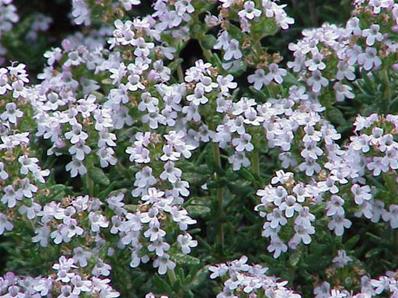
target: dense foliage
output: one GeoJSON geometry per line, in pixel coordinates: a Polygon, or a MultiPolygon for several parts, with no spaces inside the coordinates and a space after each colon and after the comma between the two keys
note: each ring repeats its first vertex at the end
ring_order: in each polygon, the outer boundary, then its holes
{"type": "Polygon", "coordinates": [[[120,0],[24,1],[0,0],[0,108],[0,297],[318,297],[398,297],[398,3],[392,0],[322,1],[232,0],[120,0]]]}

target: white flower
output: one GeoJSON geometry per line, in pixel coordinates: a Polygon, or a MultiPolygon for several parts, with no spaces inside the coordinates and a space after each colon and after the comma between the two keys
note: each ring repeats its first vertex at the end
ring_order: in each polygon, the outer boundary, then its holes
{"type": "Polygon", "coordinates": [[[305,66],[312,72],[316,70],[322,71],[323,70],[326,68],[326,64],[322,61],[324,57],[323,56],[321,53],[317,52],[316,52],[314,53],[313,54],[312,59],[306,60],[305,62],[305,66]]]}
{"type": "Polygon", "coordinates": [[[306,162],[301,163],[298,168],[299,168],[300,171],[305,171],[305,174],[308,176],[313,176],[314,173],[319,173],[321,170],[321,168],[319,164],[314,160],[315,159],[309,158],[304,161],[306,162]]]}
{"type": "Polygon", "coordinates": [[[65,138],[69,140],[73,144],[80,142],[84,143],[84,141],[88,138],[88,134],[82,130],[82,125],[78,123],[74,123],[76,124],[72,125],[72,130],[68,132],[65,133],[65,138]]]}
{"type": "MultiPolygon", "coordinates": [[[[78,295],[83,294],[80,292],[90,292],[91,290],[91,281],[87,280],[83,280],[81,276],[77,275],[76,275],[71,278],[71,283],[74,287],[72,292],[74,295],[78,295]]],[[[69,297],[71,296],[66,296],[69,297]]]]}
{"type": "Polygon", "coordinates": [[[251,152],[254,148],[253,144],[251,142],[250,144],[251,138],[252,138],[250,134],[244,133],[239,136],[239,138],[234,138],[232,141],[233,146],[235,146],[235,150],[238,152],[247,151],[247,152],[251,152]]]}
{"type": "Polygon", "coordinates": [[[279,227],[287,224],[287,220],[284,216],[282,212],[284,210],[277,209],[279,208],[274,208],[272,212],[273,213],[268,213],[266,217],[270,224],[271,229],[275,229],[279,227]]]}
{"type": "Polygon", "coordinates": [[[213,279],[217,278],[218,277],[224,276],[228,271],[228,266],[224,264],[219,264],[221,265],[213,266],[209,266],[209,271],[211,271],[210,278],[213,279]]]}
{"type": "Polygon", "coordinates": [[[148,245],[148,249],[150,252],[155,251],[156,255],[159,256],[159,257],[164,255],[166,251],[168,251],[170,247],[170,245],[166,242],[160,239],[156,239],[148,245]]]}
{"type": "Polygon", "coordinates": [[[363,200],[368,201],[372,199],[371,190],[369,186],[368,185],[362,186],[361,186],[357,184],[353,184],[351,188],[351,192],[353,193],[355,202],[356,204],[361,205],[365,201],[363,200]]]}
{"type": "Polygon", "coordinates": [[[177,182],[180,178],[182,174],[182,172],[180,169],[176,168],[174,163],[170,161],[169,161],[165,163],[164,167],[164,171],[160,174],[160,178],[163,180],[167,180],[171,183],[173,183],[177,182]]]}
{"type": "Polygon", "coordinates": [[[379,176],[382,172],[384,173],[388,172],[389,168],[388,163],[387,165],[382,157],[377,157],[377,156],[367,163],[367,168],[371,171],[373,171],[373,176],[379,176]]]}
{"type": "Polygon", "coordinates": [[[139,0],[119,0],[119,3],[120,1],[124,8],[124,9],[128,11],[132,9],[132,6],[137,5],[138,5],[142,2],[139,0]]]}
{"type": "Polygon", "coordinates": [[[358,63],[363,66],[363,68],[367,71],[369,71],[374,68],[376,69],[380,67],[382,63],[381,59],[377,56],[377,51],[375,48],[371,47],[367,47],[364,53],[360,54],[358,57],[358,63]]]}
{"type": "Polygon", "coordinates": [[[99,157],[100,161],[100,166],[103,168],[107,167],[110,165],[114,165],[117,163],[117,159],[113,156],[115,152],[114,151],[112,148],[108,147],[102,147],[104,148],[100,148],[97,152],[97,156],[99,157]]]}
{"type": "Polygon", "coordinates": [[[245,167],[251,166],[250,165],[250,161],[246,156],[244,152],[235,152],[233,155],[228,158],[228,160],[233,166],[233,170],[235,171],[239,170],[242,166],[245,167]]]}
{"type": "Polygon", "coordinates": [[[362,31],[360,27],[360,22],[359,18],[355,17],[351,17],[347,22],[346,26],[346,30],[348,34],[352,34],[356,36],[360,36],[362,35],[362,31]]]}
{"type": "Polygon", "coordinates": [[[163,192],[151,187],[151,188],[148,189],[147,194],[142,197],[142,200],[151,204],[159,203],[163,197],[164,196],[164,192],[163,192]]]}
{"type": "Polygon", "coordinates": [[[74,18],[74,22],[78,25],[79,25],[83,24],[87,26],[91,24],[91,16],[90,11],[85,1],[83,0],[72,0],[72,15],[74,18]]]}
{"type": "Polygon", "coordinates": [[[337,268],[341,268],[345,267],[348,263],[352,261],[352,258],[348,256],[347,255],[345,250],[339,250],[338,253],[338,255],[333,259],[333,263],[337,268]]]}
{"type": "Polygon", "coordinates": [[[87,170],[83,163],[79,160],[74,157],[72,157],[72,161],[67,164],[66,167],[65,167],[68,172],[70,172],[71,177],[75,177],[79,174],[81,176],[85,175],[87,172],[87,170]]]}
{"type": "Polygon", "coordinates": [[[0,179],[2,180],[6,180],[9,176],[7,172],[5,171],[5,167],[3,162],[0,162],[0,179]]]}
{"type": "Polygon", "coordinates": [[[337,66],[338,71],[337,71],[336,75],[336,79],[338,80],[342,80],[345,78],[348,80],[353,80],[356,78],[355,74],[355,70],[354,66],[351,65],[344,61],[340,61],[337,66]]]}
{"type": "Polygon", "coordinates": [[[342,236],[344,233],[344,229],[346,229],[350,228],[352,224],[351,221],[345,218],[344,215],[334,214],[336,215],[333,215],[332,219],[328,224],[328,228],[333,231],[334,231],[337,236],[342,236]]]}
{"type": "Polygon", "coordinates": [[[322,76],[321,72],[318,70],[314,70],[316,71],[312,72],[312,76],[307,80],[307,84],[311,87],[313,92],[318,93],[320,92],[322,87],[324,87],[328,86],[328,80],[322,76]]]}
{"type": "Polygon", "coordinates": [[[389,215],[388,220],[389,218],[390,225],[392,229],[397,229],[398,227],[398,205],[394,204],[393,204],[389,206],[389,215]]]}
{"type": "Polygon", "coordinates": [[[261,15],[261,11],[260,10],[255,8],[255,3],[252,1],[246,1],[244,4],[244,10],[239,11],[238,15],[242,18],[246,18],[250,20],[251,20],[261,15]]]}
{"type": "Polygon", "coordinates": [[[330,201],[327,202],[326,209],[327,213],[326,214],[327,216],[340,215],[344,216],[345,212],[343,207],[342,206],[344,205],[344,201],[340,196],[336,195],[332,195],[330,201]]]}
{"type": "Polygon", "coordinates": [[[315,287],[313,292],[315,296],[315,298],[330,298],[330,284],[327,282],[323,282],[322,284],[316,287],[315,287]]]}
{"type": "Polygon", "coordinates": [[[279,183],[284,184],[289,181],[292,180],[293,180],[293,173],[291,172],[286,172],[286,174],[283,170],[279,170],[277,171],[276,172],[276,177],[273,177],[271,181],[271,184],[275,184],[279,183]]]}
{"type": "Polygon", "coordinates": [[[289,246],[294,246],[302,242],[305,244],[309,244],[311,242],[311,238],[310,235],[315,233],[315,231],[314,227],[310,225],[297,224],[296,223],[294,227],[295,233],[293,237],[289,242],[289,246]],[[294,243],[293,245],[291,244],[294,243]]]}
{"type": "Polygon", "coordinates": [[[144,232],[144,236],[148,238],[152,242],[158,240],[162,240],[162,239],[166,234],[166,232],[164,230],[160,229],[160,224],[158,220],[156,219],[154,219],[150,221],[149,225],[149,229],[148,229],[144,232]]]}
{"type": "Polygon", "coordinates": [[[336,82],[333,87],[336,93],[336,100],[337,102],[341,102],[344,101],[345,98],[352,99],[355,97],[353,92],[351,86],[343,84],[340,82],[336,82]]]}
{"type": "Polygon", "coordinates": [[[128,81],[126,85],[127,89],[131,91],[144,90],[145,88],[145,87],[140,81],[140,76],[136,74],[132,74],[127,77],[128,81]]]}
{"type": "Polygon", "coordinates": [[[158,273],[162,275],[164,275],[167,271],[168,270],[172,270],[175,268],[176,264],[170,260],[170,258],[168,254],[163,254],[163,256],[158,257],[154,260],[153,264],[154,268],[158,268],[158,273]]]}
{"type": "Polygon", "coordinates": [[[229,43],[228,47],[225,50],[224,59],[228,61],[228,60],[235,59],[239,59],[242,57],[242,53],[240,50],[239,43],[236,39],[232,39],[229,43]]]}
{"type": "Polygon", "coordinates": [[[23,116],[23,112],[18,109],[15,103],[11,102],[12,103],[7,103],[5,106],[5,110],[4,112],[0,114],[0,118],[1,120],[11,122],[9,123],[15,124],[17,123],[17,119],[22,117],[23,116]]]}
{"type": "Polygon", "coordinates": [[[37,234],[33,237],[32,238],[32,242],[37,243],[35,242],[39,242],[40,246],[45,247],[49,246],[48,245],[48,241],[50,234],[51,229],[47,226],[45,225],[43,226],[35,229],[35,234],[37,234]]]}
{"type": "Polygon", "coordinates": [[[220,49],[227,50],[227,49],[229,46],[231,40],[227,31],[222,31],[222,33],[218,36],[217,41],[213,48],[216,49],[220,49]]]}
{"type": "Polygon", "coordinates": [[[4,234],[5,231],[11,231],[13,228],[14,227],[12,223],[8,220],[7,216],[2,213],[0,213],[0,235],[4,234]]]}
{"type": "Polygon", "coordinates": [[[100,259],[98,259],[95,266],[92,270],[92,274],[96,276],[110,276],[111,266],[105,263],[100,259]]]}
{"type": "Polygon", "coordinates": [[[269,73],[266,76],[267,81],[271,82],[273,79],[276,83],[281,84],[282,84],[283,80],[283,77],[287,75],[287,71],[284,69],[279,67],[276,63],[273,63],[268,66],[269,73]]]}
{"type": "Polygon", "coordinates": [[[179,244],[181,247],[182,252],[185,254],[189,254],[191,251],[191,247],[195,247],[199,244],[198,243],[197,241],[192,239],[192,236],[189,234],[184,234],[182,235],[178,235],[177,240],[179,244]]]}
{"type": "Polygon", "coordinates": [[[101,214],[94,212],[90,212],[88,217],[91,225],[91,231],[95,232],[99,232],[100,230],[100,228],[107,228],[109,225],[109,223],[105,216],[104,216],[101,214]]]}
{"type": "Polygon", "coordinates": [[[78,142],[74,144],[68,149],[69,153],[75,157],[77,159],[81,161],[83,161],[85,157],[85,155],[89,154],[91,152],[91,148],[84,143],[83,141],[79,140],[78,142]]]}
{"type": "Polygon", "coordinates": [[[12,185],[9,185],[3,188],[4,193],[1,199],[1,202],[7,206],[8,208],[12,208],[16,206],[17,201],[22,200],[23,198],[23,196],[21,192],[20,191],[16,191],[12,185]]]}
{"type": "Polygon", "coordinates": [[[194,94],[190,95],[187,96],[187,100],[198,106],[198,105],[207,103],[208,102],[208,98],[205,97],[205,91],[202,85],[198,84],[195,88],[194,90],[194,94]]]}
{"type": "Polygon", "coordinates": [[[262,85],[268,85],[271,81],[270,82],[270,77],[266,76],[264,70],[262,69],[257,69],[254,74],[248,76],[248,81],[250,84],[254,84],[254,88],[257,90],[262,90],[260,89],[264,86],[262,85]]]}
{"type": "Polygon", "coordinates": [[[238,83],[234,82],[234,77],[230,74],[229,74],[225,76],[218,75],[217,78],[217,80],[218,86],[223,94],[227,94],[229,92],[230,88],[231,90],[236,88],[238,83]]]}
{"type": "Polygon", "coordinates": [[[267,249],[269,252],[273,252],[273,256],[274,258],[278,258],[281,254],[282,253],[286,252],[288,248],[286,244],[282,242],[282,240],[278,237],[271,237],[271,240],[269,245],[267,248],[267,249]]]}
{"type": "Polygon", "coordinates": [[[156,97],[151,96],[151,94],[147,92],[143,92],[141,96],[141,101],[138,106],[138,109],[141,111],[156,112],[159,101],[156,97]]]}
{"type": "Polygon", "coordinates": [[[85,250],[81,247],[75,247],[73,250],[73,259],[75,264],[79,264],[80,267],[86,267],[88,263],[87,261],[90,256],[92,255],[90,251],[87,251],[85,250]]]}
{"type": "Polygon", "coordinates": [[[370,139],[371,138],[367,135],[362,135],[358,136],[352,136],[350,145],[354,150],[361,151],[364,153],[368,152],[370,149],[369,145],[370,139]]]}
{"type": "Polygon", "coordinates": [[[367,29],[363,30],[362,35],[364,37],[366,37],[366,44],[369,46],[373,46],[375,43],[375,41],[379,41],[379,42],[383,40],[383,34],[379,32],[380,28],[380,26],[376,24],[372,24],[369,29],[367,29]]]}
{"type": "Polygon", "coordinates": [[[285,211],[285,215],[288,219],[289,218],[293,217],[295,211],[297,212],[301,210],[302,206],[296,202],[296,198],[294,196],[290,195],[288,195],[285,199],[280,205],[279,208],[281,211],[285,211]]]}

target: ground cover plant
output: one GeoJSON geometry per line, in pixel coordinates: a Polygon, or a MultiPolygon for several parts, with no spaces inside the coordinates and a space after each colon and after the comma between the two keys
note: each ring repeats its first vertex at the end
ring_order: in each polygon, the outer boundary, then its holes
{"type": "Polygon", "coordinates": [[[0,297],[318,297],[398,297],[398,3],[392,0],[319,1],[227,0],[110,0],[34,1],[0,0],[0,200],[0,297]]]}

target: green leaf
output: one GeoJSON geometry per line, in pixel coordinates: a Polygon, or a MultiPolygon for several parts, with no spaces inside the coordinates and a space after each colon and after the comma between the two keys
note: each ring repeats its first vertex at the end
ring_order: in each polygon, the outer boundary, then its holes
{"type": "Polygon", "coordinates": [[[246,168],[241,168],[239,172],[239,175],[243,178],[248,181],[254,182],[258,181],[257,180],[253,174],[246,168]]]}
{"type": "Polygon", "coordinates": [[[273,18],[263,18],[258,22],[254,22],[252,26],[251,27],[251,32],[255,37],[257,39],[261,39],[267,36],[271,36],[276,34],[279,30],[278,26],[273,18]]]}
{"type": "Polygon", "coordinates": [[[110,180],[109,179],[105,174],[102,169],[101,169],[97,167],[92,167],[88,168],[88,174],[91,179],[96,183],[102,185],[107,186],[110,184],[110,180]]]}
{"type": "Polygon", "coordinates": [[[210,50],[214,48],[212,47],[216,44],[217,40],[214,36],[210,34],[206,34],[202,39],[202,44],[205,49],[209,49],[210,50]]]}
{"type": "Polygon", "coordinates": [[[50,194],[49,197],[45,198],[48,200],[53,200],[57,201],[62,199],[63,198],[69,193],[70,193],[70,188],[67,186],[59,184],[51,185],[51,186],[47,188],[50,190],[50,194]]]}
{"type": "Polygon", "coordinates": [[[338,109],[333,107],[329,109],[327,109],[326,114],[327,117],[332,123],[337,125],[340,126],[344,125],[346,122],[346,118],[345,120],[343,113],[338,109]]]}
{"type": "Polygon", "coordinates": [[[210,214],[211,210],[209,207],[201,205],[191,205],[185,208],[187,209],[187,210],[190,215],[194,218],[201,218],[205,217],[210,214]]]}
{"type": "Polygon", "coordinates": [[[153,282],[157,289],[161,291],[161,292],[165,292],[170,294],[174,292],[173,291],[171,287],[163,278],[158,275],[155,275],[153,279],[153,282]]]}
{"type": "Polygon", "coordinates": [[[289,260],[289,264],[294,267],[298,264],[301,258],[302,254],[302,250],[300,249],[298,249],[298,250],[294,252],[294,253],[290,255],[289,260]]]}
{"type": "Polygon", "coordinates": [[[239,41],[240,40],[242,40],[243,36],[243,34],[241,28],[236,26],[232,24],[231,24],[228,29],[228,33],[235,39],[239,41]]]}
{"type": "Polygon", "coordinates": [[[392,113],[397,113],[398,111],[398,98],[396,98],[390,103],[389,107],[389,111],[392,113]]]}
{"type": "Polygon", "coordinates": [[[233,183],[227,183],[227,185],[230,191],[235,194],[241,197],[245,197],[249,195],[249,194],[253,192],[253,187],[250,186],[246,183],[239,183],[241,184],[233,183]]]}
{"type": "Polygon", "coordinates": [[[222,65],[222,61],[219,56],[215,53],[213,53],[211,59],[210,63],[211,62],[214,65],[216,65],[218,69],[223,69],[222,65]]]}
{"type": "Polygon", "coordinates": [[[372,249],[365,254],[365,258],[372,258],[378,255],[382,252],[381,248],[376,248],[372,249]]]}
{"type": "Polygon", "coordinates": [[[175,253],[171,255],[171,258],[177,263],[175,264],[184,265],[199,265],[200,263],[200,259],[197,258],[192,256],[187,255],[180,253],[175,253]]]}
{"type": "Polygon", "coordinates": [[[196,197],[190,200],[188,205],[186,205],[186,208],[190,215],[194,217],[201,217],[201,218],[205,217],[210,214],[211,210],[212,209],[208,206],[211,202],[210,198],[208,197],[196,197]]]}
{"type": "Polygon", "coordinates": [[[350,250],[354,249],[355,245],[357,244],[360,239],[360,236],[359,235],[355,235],[347,241],[344,246],[345,246],[345,248],[350,250]]]}
{"type": "Polygon", "coordinates": [[[396,180],[395,175],[391,175],[384,173],[383,176],[384,180],[388,190],[394,194],[398,192],[398,186],[396,180]]]}

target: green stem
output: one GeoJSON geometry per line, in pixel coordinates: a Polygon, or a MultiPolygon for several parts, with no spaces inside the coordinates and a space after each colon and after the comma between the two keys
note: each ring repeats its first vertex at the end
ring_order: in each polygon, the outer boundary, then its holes
{"type": "Polygon", "coordinates": [[[212,143],[212,147],[214,159],[215,164],[217,168],[217,170],[221,170],[222,168],[221,160],[221,156],[219,147],[217,143],[212,143]]]}
{"type": "Polygon", "coordinates": [[[85,176],[86,187],[87,189],[88,195],[94,196],[94,184],[93,180],[89,177],[88,172],[85,176]]]}
{"type": "Polygon", "coordinates": [[[258,146],[255,146],[252,158],[252,167],[253,171],[256,175],[257,176],[256,178],[260,177],[260,161],[259,150],[258,146]]]}
{"type": "Polygon", "coordinates": [[[199,37],[199,42],[202,49],[203,54],[206,59],[206,60],[210,62],[213,55],[213,52],[212,54],[211,50],[205,48],[203,45],[201,38],[204,38],[205,37],[204,34],[203,35],[199,37]]]}
{"type": "Polygon", "coordinates": [[[384,83],[384,92],[381,105],[384,109],[385,110],[380,112],[384,113],[388,113],[389,112],[390,104],[391,104],[392,92],[390,84],[388,68],[387,67],[383,70],[382,75],[384,83]]]}
{"type": "Polygon", "coordinates": [[[398,230],[392,229],[391,230],[393,234],[393,244],[395,248],[398,248],[398,230]]]}
{"type": "Polygon", "coordinates": [[[174,295],[172,296],[177,298],[182,297],[184,296],[181,293],[181,289],[176,290],[177,278],[174,269],[173,270],[169,270],[167,271],[167,275],[169,279],[171,288],[173,288],[173,292],[175,293],[170,293],[170,294],[174,295]]]}
{"type": "Polygon", "coordinates": [[[218,188],[217,189],[217,197],[218,209],[219,223],[217,236],[218,244],[219,245],[221,254],[223,254],[224,250],[224,224],[223,226],[224,219],[223,200],[224,193],[224,189],[220,187],[218,188]]]}
{"type": "Polygon", "coordinates": [[[257,295],[258,298],[265,298],[266,297],[264,293],[260,290],[258,294],[257,295]]]}
{"type": "Polygon", "coordinates": [[[175,284],[177,281],[176,275],[174,269],[172,270],[168,270],[167,273],[169,279],[172,284],[175,284]]]}
{"type": "MultiPolygon", "coordinates": [[[[223,254],[224,248],[224,227],[223,223],[224,221],[224,216],[223,203],[224,191],[223,187],[218,186],[217,189],[216,195],[218,214],[218,224],[217,239],[217,243],[220,249],[221,254],[223,254]]],[[[214,161],[218,170],[222,169],[220,150],[217,144],[213,142],[212,146],[213,150],[214,161]]],[[[217,180],[219,174],[215,174],[217,180]]]]}
{"type": "Polygon", "coordinates": [[[180,82],[184,82],[184,77],[183,70],[181,65],[180,63],[177,67],[177,75],[180,82]]]}
{"type": "Polygon", "coordinates": [[[92,196],[96,195],[94,193],[94,182],[90,176],[90,168],[91,170],[94,166],[94,162],[91,158],[87,158],[86,163],[87,173],[82,177],[83,181],[82,181],[85,185],[85,191],[86,191],[88,195],[92,196]]]}
{"type": "MultiPolygon", "coordinates": [[[[216,243],[222,256],[224,253],[224,245],[225,241],[224,232],[224,204],[223,199],[224,195],[224,191],[223,187],[218,184],[216,192],[216,197],[218,224],[217,230],[216,243]]],[[[219,173],[222,172],[222,167],[220,149],[217,143],[212,143],[212,148],[214,161],[215,167],[216,165],[215,181],[219,182],[219,173]]],[[[210,62],[212,59],[213,54],[211,50],[206,48],[203,44],[203,41],[205,37],[205,33],[201,33],[195,38],[197,38],[201,47],[204,56],[206,60],[210,62]]],[[[215,111],[215,105],[212,110],[210,114],[210,119],[209,128],[215,131],[216,124],[213,119],[215,111]]],[[[215,103],[214,99],[213,106],[215,103]]]]}

